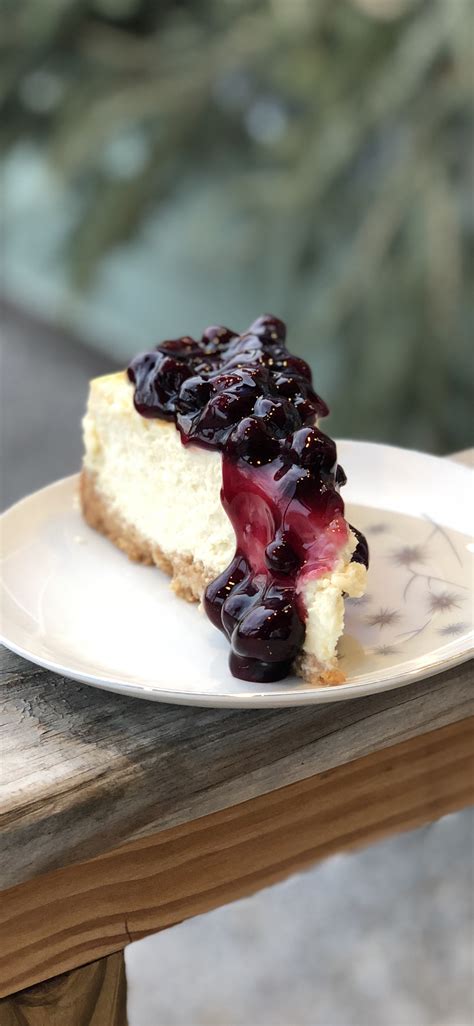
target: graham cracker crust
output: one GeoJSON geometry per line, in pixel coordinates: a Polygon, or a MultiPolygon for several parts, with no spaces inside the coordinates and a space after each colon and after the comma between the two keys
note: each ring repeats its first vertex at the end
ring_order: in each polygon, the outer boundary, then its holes
{"type": "Polygon", "coordinates": [[[313,656],[308,654],[303,651],[296,660],[293,667],[295,673],[302,678],[307,683],[325,687],[338,685],[346,682],[346,676],[338,667],[326,668],[322,667],[320,662],[313,656]]]}
{"type": "MultiPolygon", "coordinates": [[[[142,535],[119,514],[105,496],[97,489],[94,475],[84,467],[80,476],[79,492],[82,512],[87,524],[105,536],[128,556],[130,560],[147,565],[155,565],[171,577],[171,587],[178,596],[190,602],[200,602],[205,588],[214,578],[215,574],[190,555],[174,553],[165,555],[158,545],[153,544],[142,535]]],[[[321,686],[329,686],[343,683],[346,679],[344,673],[336,667],[325,668],[312,656],[302,652],[294,664],[294,672],[308,683],[321,686]]]]}
{"type": "Polygon", "coordinates": [[[126,554],[130,560],[147,565],[155,565],[170,576],[172,588],[178,596],[190,602],[199,602],[207,585],[216,576],[199,561],[194,560],[193,556],[180,553],[164,554],[160,547],[152,543],[142,535],[117,512],[105,496],[97,489],[94,474],[83,468],[80,477],[79,495],[84,518],[90,526],[105,536],[126,554]]]}

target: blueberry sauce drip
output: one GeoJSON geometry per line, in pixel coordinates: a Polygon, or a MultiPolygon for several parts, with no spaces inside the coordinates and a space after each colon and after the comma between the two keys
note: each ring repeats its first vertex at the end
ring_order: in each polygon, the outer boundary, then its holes
{"type": "MultiPolygon", "coordinates": [[[[231,645],[230,670],[237,677],[256,682],[278,681],[287,675],[304,642],[306,613],[302,592],[304,583],[332,569],[349,537],[339,490],[347,479],[337,460],[335,443],[313,424],[330,411],[313,389],[310,369],[305,361],[289,353],[285,345],[286,327],[278,318],[267,315],[256,320],[245,334],[238,335],[224,327],[209,327],[199,341],[186,337],[161,343],[155,350],[137,356],[128,367],[128,377],[135,387],[134,406],[143,417],[174,420],[185,445],[191,443],[223,453],[222,503],[236,534],[236,554],[230,565],[206,590],[203,604],[212,623],[227,635],[231,645]]],[[[352,559],[368,566],[368,548],[364,535],[352,528],[358,541],[352,559]]]]}

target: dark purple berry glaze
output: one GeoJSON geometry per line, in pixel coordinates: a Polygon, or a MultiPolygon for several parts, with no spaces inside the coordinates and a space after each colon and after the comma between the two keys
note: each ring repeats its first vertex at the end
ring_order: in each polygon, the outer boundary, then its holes
{"type": "MultiPolygon", "coordinates": [[[[285,345],[286,326],[278,319],[267,314],[254,322],[247,332],[239,336],[225,327],[209,327],[199,341],[186,337],[161,343],[156,349],[134,358],[128,369],[128,377],[135,387],[134,404],[141,416],[174,420],[185,445],[190,443],[223,452],[222,504],[236,532],[236,554],[229,567],[205,590],[204,605],[211,622],[227,635],[231,645],[230,668],[234,676],[256,682],[278,681],[287,675],[304,642],[306,613],[302,592],[304,582],[331,570],[349,537],[339,490],[346,480],[344,472],[337,463],[336,444],[313,424],[330,411],[313,389],[310,368],[304,360],[290,354],[285,345]]],[[[367,540],[353,528],[358,543],[352,559],[368,565],[367,540]]]]}

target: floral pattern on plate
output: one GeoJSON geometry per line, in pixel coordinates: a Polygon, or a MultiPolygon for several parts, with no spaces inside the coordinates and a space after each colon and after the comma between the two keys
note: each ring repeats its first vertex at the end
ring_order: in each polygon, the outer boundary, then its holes
{"type": "Polygon", "coordinates": [[[421,655],[454,639],[468,635],[472,627],[472,570],[469,540],[465,535],[445,528],[426,515],[422,518],[386,511],[374,519],[374,510],[358,506],[348,509],[349,519],[357,523],[367,536],[370,549],[370,564],[367,593],[360,599],[347,600],[346,633],[341,642],[341,657],[344,661],[346,672],[361,672],[360,658],[375,660],[374,665],[396,665],[405,659],[421,655]]]}

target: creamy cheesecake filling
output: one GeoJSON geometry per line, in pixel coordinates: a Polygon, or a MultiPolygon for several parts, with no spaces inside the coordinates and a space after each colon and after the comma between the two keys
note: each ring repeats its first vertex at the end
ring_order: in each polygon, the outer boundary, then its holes
{"type": "Polygon", "coordinates": [[[182,445],[174,424],[159,420],[148,420],[137,415],[133,405],[133,388],[124,374],[115,374],[91,382],[88,409],[83,423],[85,446],[85,467],[93,475],[97,489],[107,501],[111,510],[135,529],[147,543],[158,545],[167,557],[177,551],[203,564],[211,576],[217,576],[230,561],[235,551],[234,532],[219,499],[222,482],[222,462],[220,453],[182,445]]]}
{"type": "MultiPolygon", "coordinates": [[[[280,320],[266,315],[255,322],[243,336],[222,328],[209,328],[199,341],[186,337],[165,342],[134,360],[127,371],[134,388],[134,403],[145,424],[154,419],[175,421],[184,449],[192,444],[193,457],[200,448],[222,454],[222,505],[235,531],[236,551],[225,570],[206,588],[203,605],[211,621],[226,634],[231,644],[230,669],[236,676],[255,681],[273,681],[286,676],[308,637],[315,653],[322,649],[318,633],[343,631],[343,593],[362,594],[367,554],[365,539],[354,536],[346,522],[339,490],[346,476],[337,463],[335,443],[315,426],[316,419],[329,411],[313,389],[309,365],[289,353],[285,345],[286,328],[280,320]],[[352,555],[355,569],[347,571],[352,555]]],[[[186,515],[195,522],[192,491],[185,505],[186,515]]],[[[322,663],[335,659],[334,644],[329,644],[322,663]]],[[[213,534],[207,522],[208,545],[213,534]]]]}

